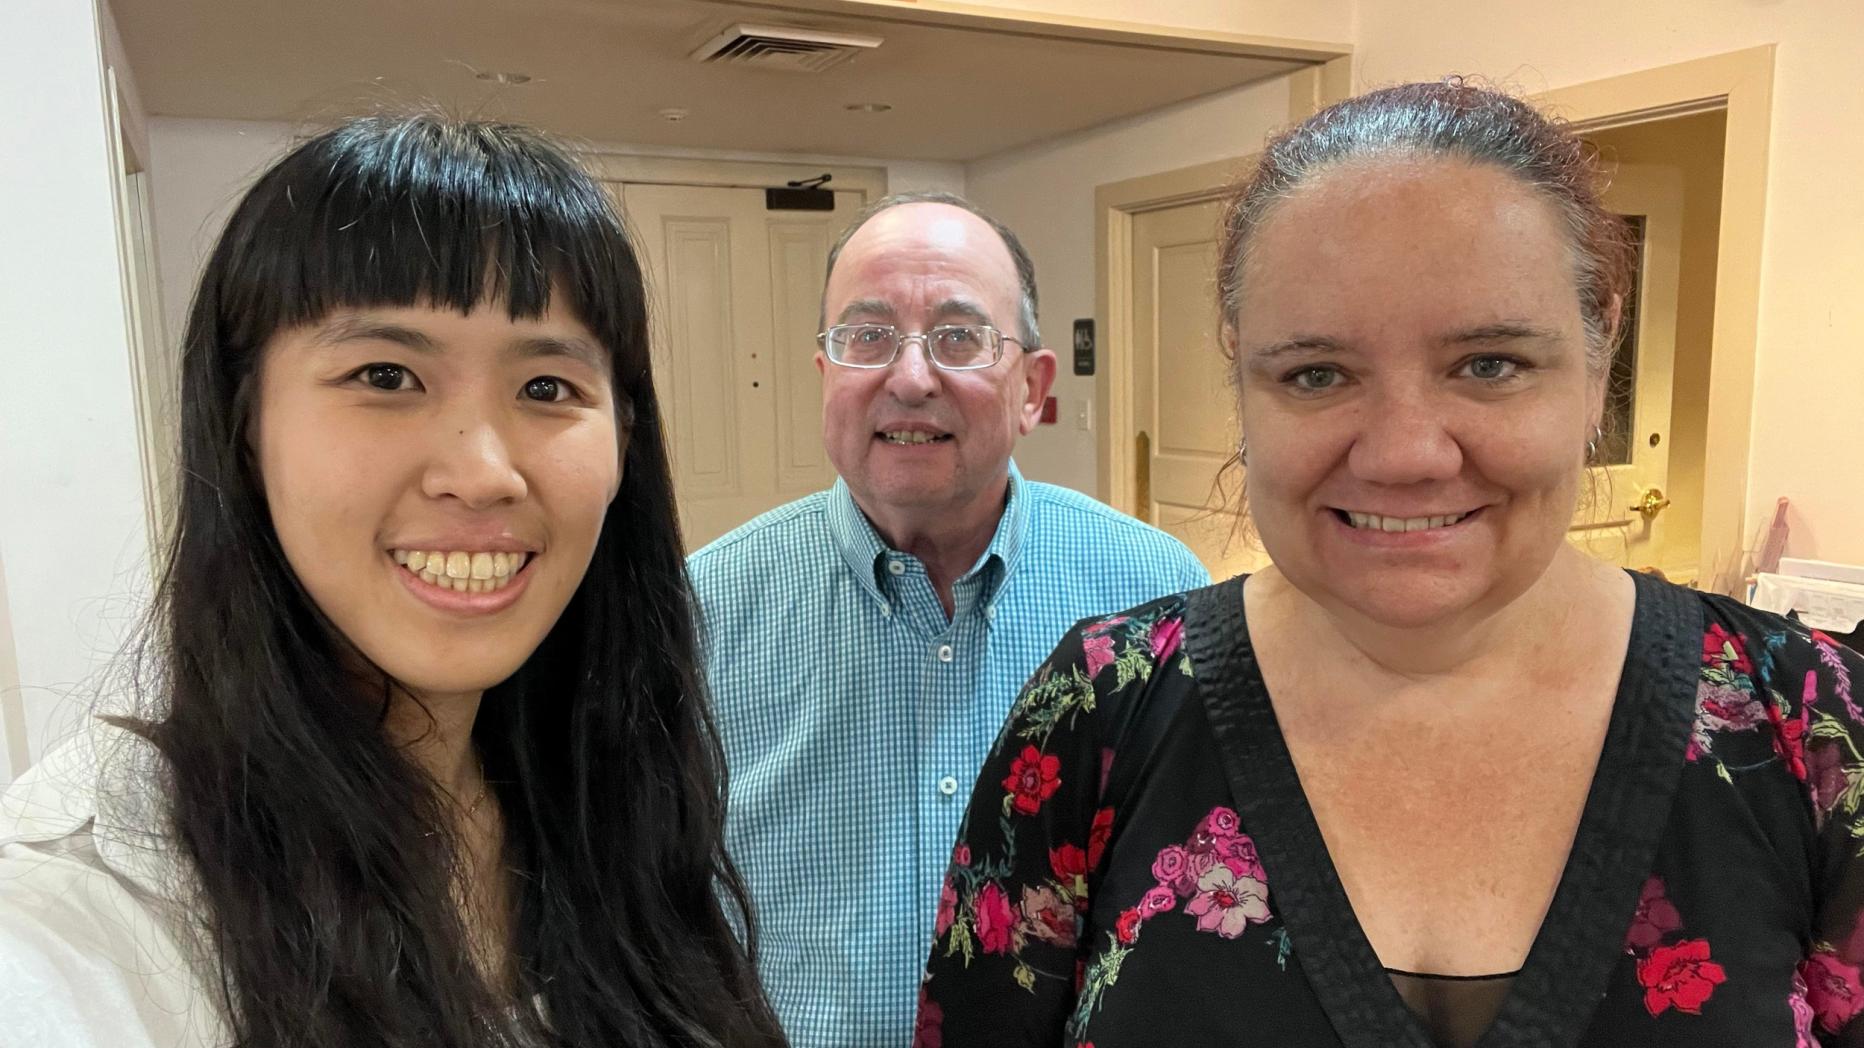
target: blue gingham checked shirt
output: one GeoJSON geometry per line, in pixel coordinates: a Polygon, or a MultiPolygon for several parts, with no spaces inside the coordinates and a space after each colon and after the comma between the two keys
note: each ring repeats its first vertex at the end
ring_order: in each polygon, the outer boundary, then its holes
{"type": "Polygon", "coordinates": [[[1207,571],[1178,540],[1068,489],[1024,480],[1012,463],[1010,495],[996,534],[977,564],[956,583],[949,622],[920,561],[887,547],[854,503],[845,483],[768,512],[694,553],[688,561],[701,617],[707,672],[731,775],[726,844],[748,883],[758,923],[761,976],[795,1048],[906,1048],[911,1045],[921,972],[932,941],[939,890],[975,776],[1021,685],[1075,621],[1208,584],[1207,571]]]}

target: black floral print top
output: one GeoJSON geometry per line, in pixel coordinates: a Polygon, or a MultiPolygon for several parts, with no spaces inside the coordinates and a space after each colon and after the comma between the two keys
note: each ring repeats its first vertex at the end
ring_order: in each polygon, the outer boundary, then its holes
{"type": "Polygon", "coordinates": [[[1247,637],[1240,579],[1077,625],[1025,687],[978,781],[943,892],[918,1020],[916,1048],[1140,1048],[1159,1044],[1646,1048],[1650,1046],[1862,1045],[1864,906],[1864,719],[1856,691],[1864,659],[1817,632],[1730,601],[1638,576],[1632,637],[1603,750],[1562,879],[1523,968],[1497,982],[1451,987],[1384,970],[1356,921],[1282,740],[1247,637]]]}

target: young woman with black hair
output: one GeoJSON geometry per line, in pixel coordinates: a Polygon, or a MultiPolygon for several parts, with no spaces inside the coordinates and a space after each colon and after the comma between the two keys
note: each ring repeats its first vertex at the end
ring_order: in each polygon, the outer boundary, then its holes
{"type": "Polygon", "coordinates": [[[183,342],[179,505],[130,716],[100,718],[9,789],[0,821],[0,1038],[42,1046],[238,1045],[242,1048],[777,1046],[783,1042],[753,973],[743,892],[721,846],[723,771],[699,678],[661,416],[650,376],[642,272],[612,203],[564,152],[523,129],[418,116],[360,119],[306,141],[260,177],[233,214],[206,267],[183,342]]]}

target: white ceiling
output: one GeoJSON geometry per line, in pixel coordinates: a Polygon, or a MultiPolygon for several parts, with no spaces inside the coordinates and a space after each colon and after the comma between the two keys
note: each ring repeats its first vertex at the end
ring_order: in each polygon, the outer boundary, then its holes
{"type": "Polygon", "coordinates": [[[145,108],[150,115],[274,120],[316,125],[380,106],[435,100],[453,112],[521,121],[595,142],[956,161],[968,160],[1299,68],[1300,61],[1239,55],[1235,49],[1165,38],[1147,45],[1060,38],[1050,30],[1028,34],[689,0],[114,0],[113,7],[145,108]],[[826,73],[806,74],[697,64],[686,58],[698,45],[734,22],[798,25],[882,36],[884,45],[826,73]],[[527,73],[533,82],[508,87],[475,79],[474,71],[527,73]],[[893,106],[884,114],[849,112],[844,106],[872,101],[893,106]],[[691,111],[673,124],[658,114],[670,106],[691,111]]]}

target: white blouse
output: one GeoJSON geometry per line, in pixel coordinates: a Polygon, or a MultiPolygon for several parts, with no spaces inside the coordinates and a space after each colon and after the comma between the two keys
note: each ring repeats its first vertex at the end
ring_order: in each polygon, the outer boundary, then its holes
{"type": "Polygon", "coordinates": [[[89,729],[55,748],[0,796],[0,1045],[39,1048],[222,1048],[230,1041],[190,918],[192,890],[186,866],[161,828],[162,790],[155,786],[161,759],[154,746],[129,732],[94,720],[89,729]]]}

